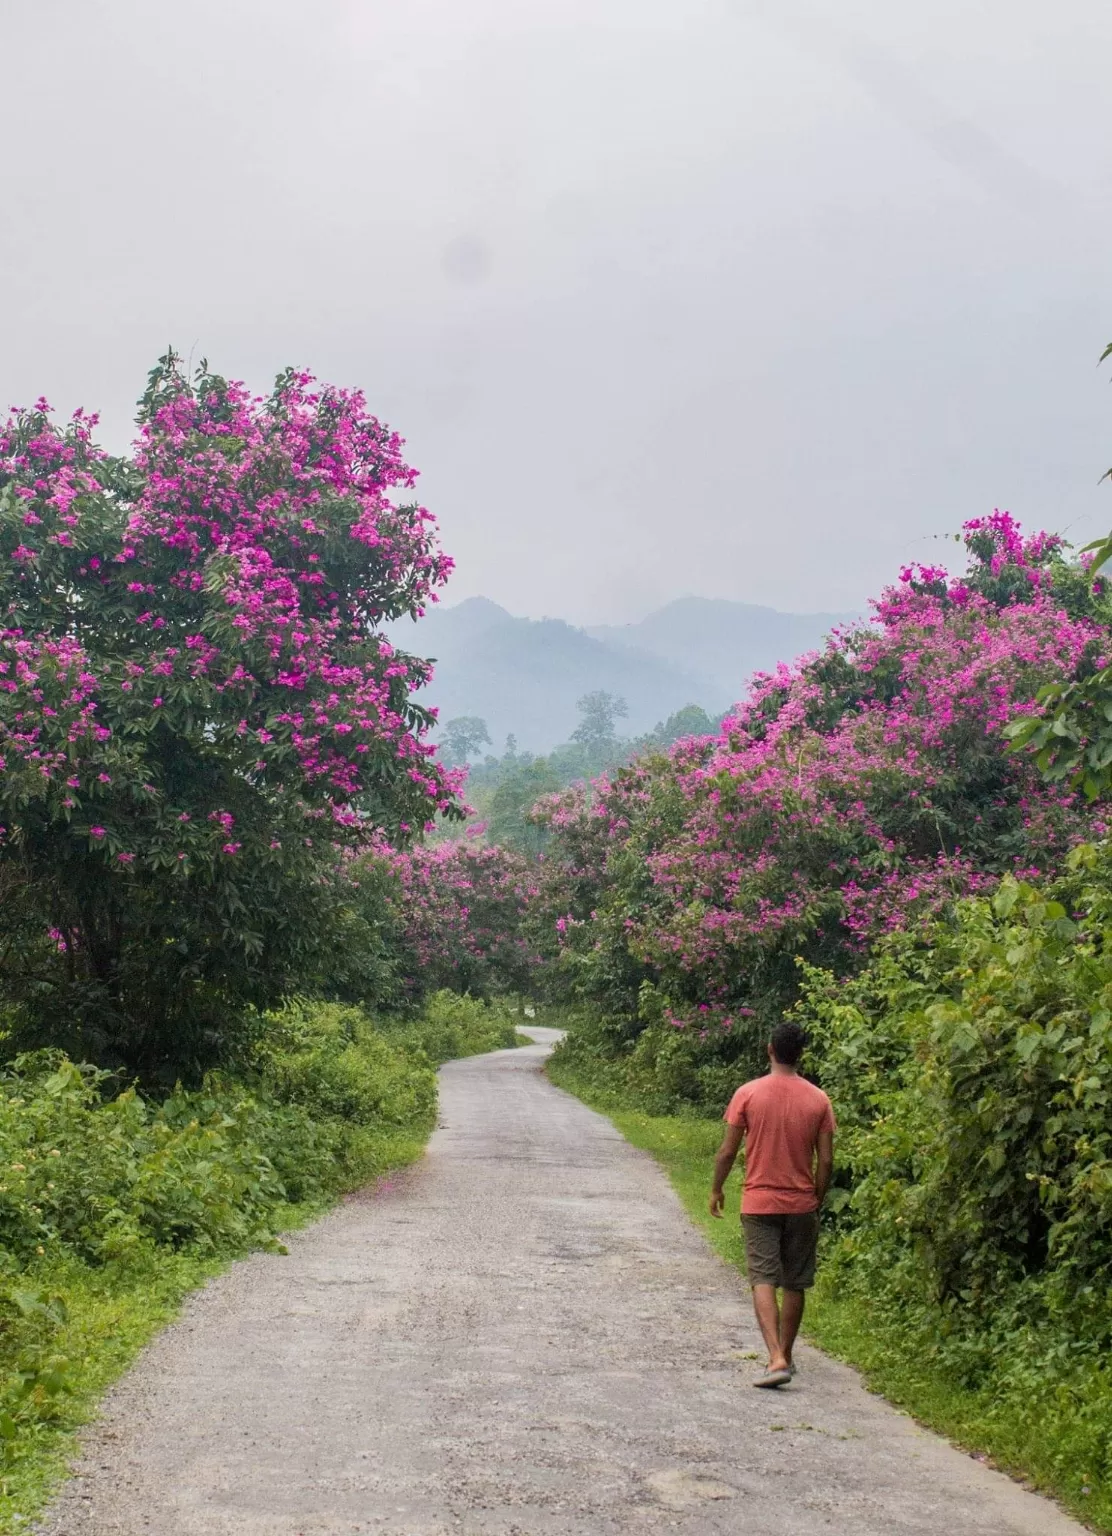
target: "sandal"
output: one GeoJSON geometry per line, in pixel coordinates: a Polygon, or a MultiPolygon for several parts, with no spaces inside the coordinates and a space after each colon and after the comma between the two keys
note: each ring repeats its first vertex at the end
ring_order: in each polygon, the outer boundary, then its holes
{"type": "Polygon", "coordinates": [[[793,1374],[790,1368],[782,1368],[776,1369],[768,1368],[753,1381],[752,1385],[757,1388],[777,1388],[790,1382],[793,1374]]]}

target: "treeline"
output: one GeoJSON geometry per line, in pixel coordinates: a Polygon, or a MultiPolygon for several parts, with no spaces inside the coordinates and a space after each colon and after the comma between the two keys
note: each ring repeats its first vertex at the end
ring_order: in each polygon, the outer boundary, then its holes
{"type": "Polygon", "coordinates": [[[578,783],[585,784],[653,750],[668,748],[681,738],[711,734],[722,722],[695,704],[685,705],[645,735],[632,738],[621,736],[617,723],[627,715],[626,702],[618,696],[599,690],[584,695],[576,704],[581,718],[572,740],[541,756],[520,750],[511,734],[500,757],[489,753],[473,762],[483,747],[492,745],[485,721],[477,717],[461,717],[447,722],[441,735],[440,752],[445,763],[468,768],[466,795],[472,817],[463,829],[444,829],[443,835],[460,837],[476,826],[490,843],[534,856],[544,852],[550,839],[546,824],[532,815],[534,806],[544,796],[578,783]]]}
{"type": "Polygon", "coordinates": [[[662,1106],[719,1101],[740,1068],[757,1067],[768,1030],[799,998],[800,961],[846,976],[859,970],[886,935],[947,913],[960,897],[988,889],[1005,873],[1033,879],[1056,873],[1068,848],[1104,832],[1103,812],[1069,786],[1047,780],[1030,754],[1013,751],[1006,731],[1037,709],[1036,696],[1049,681],[1094,671],[1108,641],[1109,604],[1051,537],[1024,538],[1005,514],[966,527],[970,569],[958,580],[937,569],[912,569],[875,604],[875,622],[835,638],[825,652],[757,680],[748,698],[715,736],[684,740],[668,753],[647,754],[614,775],[551,797],[535,809],[554,839],[542,886],[558,949],[553,975],[590,1006],[600,1032],[631,1055],[630,1072],[662,1106]]]}

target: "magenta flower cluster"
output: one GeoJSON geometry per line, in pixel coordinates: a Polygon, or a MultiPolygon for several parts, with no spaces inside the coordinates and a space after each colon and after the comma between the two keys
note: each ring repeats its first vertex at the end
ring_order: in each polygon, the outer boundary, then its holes
{"type": "Polygon", "coordinates": [[[797,956],[842,970],[883,934],[937,912],[956,897],[983,889],[1005,870],[1052,869],[1070,844],[1094,832],[1093,814],[1067,790],[1044,783],[1029,758],[1010,755],[1001,731],[1015,716],[1032,710],[1039,687],[1099,658],[1106,631],[1090,617],[1069,613],[1055,597],[1055,576],[1064,569],[1059,540],[1043,534],[1027,539],[1009,514],[998,512],[964,529],[971,569],[958,580],[939,568],[908,567],[874,605],[874,623],[835,635],[824,650],[759,677],[716,737],[680,742],[670,753],[642,759],[613,778],[551,798],[535,812],[555,834],[545,897],[559,943],[578,956],[576,972],[603,1005],[616,976],[639,1007],[651,993],[672,1023],[710,1037],[735,1030],[749,1008],[774,1013],[794,996],[797,956]]]}
{"type": "Polygon", "coordinates": [[[207,373],[188,381],[171,355],[154,372],[131,459],[111,460],[92,441],[96,418],[78,413],[68,425],[56,426],[44,401],[0,425],[0,816],[7,826],[29,814],[64,828],[122,869],[156,867],[165,855],[238,857],[277,849],[278,802],[323,820],[330,841],[350,841],[369,826],[421,825],[454,805],[458,776],[440,766],[424,736],[430,716],[414,706],[410,692],[427,680],[427,664],[396,653],[380,631],[384,620],[422,612],[450,571],[428,512],[406,497],[416,476],[403,460],[401,440],[368,414],[360,393],[316,386],[309,374],[288,372],[265,399],[207,373]],[[253,796],[252,826],[233,829],[246,813],[229,809],[234,792],[253,796]],[[184,787],[183,757],[195,759],[194,782],[184,787]]]}
{"type": "Polygon", "coordinates": [[[530,916],[539,892],[536,866],[517,852],[469,837],[401,851],[381,847],[375,857],[391,874],[388,899],[399,929],[401,978],[407,991],[415,996],[436,985],[484,995],[493,990],[527,989],[540,962],[531,934],[530,916]]]}

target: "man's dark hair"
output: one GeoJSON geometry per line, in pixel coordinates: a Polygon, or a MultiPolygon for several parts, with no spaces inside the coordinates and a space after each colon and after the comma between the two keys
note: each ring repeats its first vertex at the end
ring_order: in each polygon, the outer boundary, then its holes
{"type": "Polygon", "coordinates": [[[772,1031],[770,1042],[774,1056],[779,1064],[795,1066],[799,1061],[808,1042],[805,1031],[799,1024],[791,1021],[781,1021],[772,1031]]]}

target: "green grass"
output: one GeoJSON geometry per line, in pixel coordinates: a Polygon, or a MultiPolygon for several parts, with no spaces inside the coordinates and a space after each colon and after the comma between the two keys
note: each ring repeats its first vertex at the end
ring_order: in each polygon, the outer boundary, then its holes
{"type": "MultiPolygon", "coordinates": [[[[997,1385],[974,1391],[957,1384],[934,1366],[918,1334],[876,1314],[861,1297],[823,1277],[821,1266],[818,1281],[808,1300],[804,1335],[825,1351],[859,1369],[869,1387],[955,1443],[1052,1496],[1096,1531],[1112,1534],[1112,1485],[1098,1476],[1087,1476],[1086,1458],[1096,1440],[1107,1445],[1112,1429],[1103,1382],[1095,1387],[1088,1403],[1063,1387],[1042,1402],[1001,1394],[997,1385]]],[[[723,1259],[742,1270],[745,1264],[739,1223],[740,1180],[735,1172],[726,1186],[726,1217],[711,1218],[708,1203],[714,1155],[721,1140],[721,1124],[716,1120],[652,1115],[624,1106],[619,1096],[595,1075],[586,1076],[557,1055],[548,1063],[551,1080],[606,1115],[629,1143],[652,1154],[663,1166],[689,1214],[723,1259]]]]}
{"type": "MultiPolygon", "coordinates": [[[[151,1248],[144,1256],[144,1261],[123,1273],[111,1266],[95,1268],[76,1261],[45,1263],[25,1273],[25,1285],[63,1298],[68,1316],[52,1344],[52,1351],[66,1360],[67,1391],[58,1398],[54,1418],[41,1422],[9,1448],[9,1459],[0,1478],[0,1536],[26,1532],[67,1472],[75,1454],[77,1431],[91,1420],[105,1391],[119,1378],[158,1331],[177,1316],[185,1297],[244,1255],[227,1254],[216,1257],[151,1248]]],[[[360,1131],[348,1183],[353,1189],[421,1157],[433,1120],[415,1127],[360,1131]]],[[[310,1204],[288,1205],[276,1212],[274,1231],[293,1232],[322,1214],[334,1201],[324,1200],[310,1204]]]]}
{"type": "Polygon", "coordinates": [[[106,1270],[97,1271],[78,1263],[44,1266],[27,1278],[39,1287],[64,1298],[68,1318],[57,1339],[57,1353],[68,1361],[69,1390],[58,1402],[56,1417],[50,1423],[38,1423],[11,1448],[10,1460],[0,1481],[0,1532],[26,1531],[30,1518],[38,1513],[67,1469],[73,1454],[75,1431],[92,1417],[101,1394],[119,1377],[154,1333],[176,1315],[182,1298],[232,1261],[166,1254],[139,1275],[131,1275],[126,1282],[106,1270]]]}

